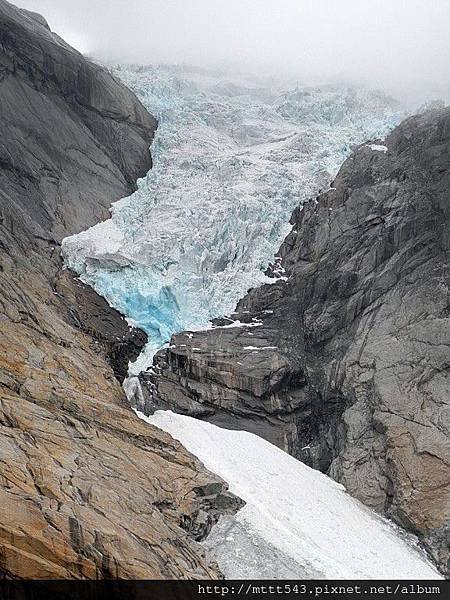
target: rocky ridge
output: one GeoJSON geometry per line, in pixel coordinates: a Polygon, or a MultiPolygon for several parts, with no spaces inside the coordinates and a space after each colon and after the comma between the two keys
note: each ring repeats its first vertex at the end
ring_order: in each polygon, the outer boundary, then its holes
{"type": "Polygon", "coordinates": [[[214,321],[212,330],[174,334],[169,345],[156,355],[153,368],[140,376],[142,387],[135,385],[134,403],[148,414],[159,408],[170,409],[228,427],[253,431],[344,484],[352,495],[418,535],[443,571],[448,573],[450,506],[450,441],[448,368],[450,331],[448,307],[450,182],[450,108],[430,111],[407,119],[384,140],[361,145],[344,164],[330,188],[292,214],[292,230],[285,240],[271,269],[275,283],[250,290],[231,317],[214,321]]]}
{"type": "Polygon", "coordinates": [[[108,577],[147,578],[219,576],[216,565],[211,564],[196,541],[204,537],[220,511],[234,510],[239,504],[219,478],[211,474],[167,434],[141,422],[130,410],[119,382],[125,376],[128,360],[138,355],[147,338],[144,333],[130,329],[124,319],[102,299],[61,267],[60,240],[107,217],[110,203],[134,191],[136,179],[151,167],[149,147],[157,124],[131,92],[104,69],[86,59],[51,32],[44,18],[0,0],[0,445],[0,574],[10,578],[91,578],[108,577]]]}

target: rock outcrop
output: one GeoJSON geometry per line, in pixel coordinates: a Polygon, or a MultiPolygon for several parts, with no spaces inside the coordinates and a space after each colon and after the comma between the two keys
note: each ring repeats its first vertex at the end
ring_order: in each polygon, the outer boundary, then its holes
{"type": "Polygon", "coordinates": [[[450,332],[449,321],[450,112],[449,108],[431,111],[406,120],[384,140],[360,146],[344,164],[330,188],[292,215],[293,228],[277,254],[281,257],[271,269],[275,283],[249,291],[230,318],[216,321],[210,331],[181,333],[172,337],[170,346],[156,354],[153,369],[141,376],[143,395],[136,394],[136,402],[148,412],[162,406],[222,425],[255,432],[343,483],[351,494],[419,535],[443,571],[447,571],[450,510],[450,441],[448,368],[450,332]]]}
{"type": "Polygon", "coordinates": [[[59,248],[62,237],[80,231],[107,217],[110,203],[132,192],[136,180],[152,166],[149,149],[156,123],[131,92],[100,67],[90,62],[50,31],[44,19],[0,0],[0,527],[0,574],[11,578],[86,578],[109,577],[146,578],[218,576],[217,568],[209,563],[196,541],[205,536],[220,510],[232,510],[239,504],[219,478],[211,474],[168,435],[140,421],[129,409],[119,382],[124,377],[128,360],[136,356],[146,341],[145,333],[130,330],[123,318],[92,291],[62,269],[59,248]]]}

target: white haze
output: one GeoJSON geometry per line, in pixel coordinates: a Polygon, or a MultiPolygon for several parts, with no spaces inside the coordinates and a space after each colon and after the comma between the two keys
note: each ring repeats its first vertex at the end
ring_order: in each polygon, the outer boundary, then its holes
{"type": "Polygon", "coordinates": [[[209,67],[233,65],[237,68],[280,73],[308,81],[346,80],[363,82],[399,93],[418,94],[428,97],[439,95],[450,99],[450,0],[31,0],[20,0],[20,6],[43,13],[53,29],[80,50],[107,61],[146,63],[181,63],[209,67]]]}

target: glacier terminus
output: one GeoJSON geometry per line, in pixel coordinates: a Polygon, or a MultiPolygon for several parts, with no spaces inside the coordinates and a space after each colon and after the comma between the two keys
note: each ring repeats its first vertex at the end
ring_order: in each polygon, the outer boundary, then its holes
{"type": "Polygon", "coordinates": [[[301,85],[295,82],[184,67],[156,66],[116,66],[115,72],[138,96],[143,103],[158,119],[159,125],[152,148],[154,164],[147,176],[140,179],[136,193],[113,204],[110,219],[63,241],[62,250],[66,265],[75,271],[114,307],[121,311],[131,324],[141,327],[150,336],[147,348],[130,370],[134,374],[149,366],[153,355],[177,331],[207,327],[210,319],[230,312],[248,288],[270,281],[264,273],[276,250],[289,230],[289,218],[293,209],[316,194],[319,189],[328,187],[339,166],[355,146],[369,139],[381,138],[399,122],[404,114],[397,102],[381,93],[350,85],[301,85]]]}

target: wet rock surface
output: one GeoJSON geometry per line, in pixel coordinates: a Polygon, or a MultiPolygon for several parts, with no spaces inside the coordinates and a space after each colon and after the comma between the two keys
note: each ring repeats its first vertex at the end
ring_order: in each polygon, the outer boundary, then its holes
{"type": "Polygon", "coordinates": [[[210,331],[181,333],[172,337],[169,347],[156,354],[153,370],[141,375],[142,391],[136,386],[135,403],[147,412],[165,407],[231,428],[242,428],[262,436],[343,483],[351,494],[420,536],[444,573],[448,570],[448,545],[450,510],[450,441],[448,368],[450,331],[448,307],[450,180],[450,108],[430,111],[406,120],[384,140],[360,146],[345,163],[329,189],[292,214],[292,230],[277,253],[281,257],[272,268],[275,283],[251,290],[228,319],[218,320],[210,331]]]}
{"type": "Polygon", "coordinates": [[[67,271],[61,271],[60,244],[62,237],[80,231],[107,217],[109,204],[135,190],[135,180],[151,167],[149,147],[157,124],[128,89],[114,79],[106,70],[88,61],[49,30],[44,18],[0,0],[0,499],[0,575],[19,578],[178,577],[216,577],[219,573],[195,540],[202,539],[223,510],[235,510],[239,504],[219,478],[211,474],[168,435],[140,421],[130,410],[119,382],[124,377],[128,361],[137,355],[147,339],[142,332],[130,329],[119,313],[67,271]]]}

